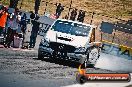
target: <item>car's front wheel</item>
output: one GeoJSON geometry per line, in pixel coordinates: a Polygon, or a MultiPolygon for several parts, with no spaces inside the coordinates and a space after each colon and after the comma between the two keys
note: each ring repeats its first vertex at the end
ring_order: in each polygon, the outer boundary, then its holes
{"type": "Polygon", "coordinates": [[[96,47],[92,47],[88,49],[86,53],[87,56],[84,62],[84,66],[86,67],[90,66],[88,67],[94,67],[100,55],[100,48],[96,47]]]}

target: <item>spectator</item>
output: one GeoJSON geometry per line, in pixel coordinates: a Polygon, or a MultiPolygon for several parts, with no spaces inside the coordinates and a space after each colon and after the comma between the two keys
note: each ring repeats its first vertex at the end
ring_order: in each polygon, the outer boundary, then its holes
{"type": "Polygon", "coordinates": [[[18,15],[19,15],[20,12],[18,8],[15,8],[15,14],[18,15]]]}
{"type": "Polygon", "coordinates": [[[22,16],[20,24],[22,33],[23,33],[23,38],[22,44],[23,46],[24,42],[26,31],[27,27],[27,23],[26,19],[27,19],[26,13],[25,12],[23,16],[22,16]]]}
{"type": "Polygon", "coordinates": [[[80,10],[79,13],[77,20],[80,22],[83,22],[84,20],[85,15],[85,11],[80,10]]]}
{"type": "Polygon", "coordinates": [[[78,21],[80,22],[81,18],[82,10],[80,10],[79,13],[77,20],[78,21]]]}
{"type": "Polygon", "coordinates": [[[31,13],[30,16],[30,23],[32,23],[33,19],[34,21],[35,15],[33,12],[34,11],[29,12],[31,13]]]}
{"type": "Polygon", "coordinates": [[[77,13],[77,9],[73,9],[71,13],[70,20],[75,21],[75,20],[77,13]]]}
{"type": "Polygon", "coordinates": [[[7,35],[5,47],[11,48],[10,47],[10,45],[13,40],[14,42],[14,35],[16,35],[16,32],[18,28],[19,22],[20,21],[18,16],[18,19],[17,17],[13,12],[10,16],[10,18],[8,18],[7,23],[8,30],[7,31],[7,35]]]}
{"type": "Polygon", "coordinates": [[[21,24],[22,16],[21,18],[22,12],[19,12],[17,16],[19,20],[19,25],[18,26],[17,33],[21,33],[21,24]]]}
{"type": "Polygon", "coordinates": [[[8,14],[7,11],[6,7],[3,6],[0,14],[0,37],[3,33],[3,31],[5,27],[7,19],[8,14]]]}
{"type": "Polygon", "coordinates": [[[26,13],[25,12],[21,19],[20,26],[21,24],[21,29],[24,35],[26,32],[25,32],[27,28],[27,23],[26,19],[27,19],[26,13]]]}
{"type": "Polygon", "coordinates": [[[34,15],[33,11],[29,12],[31,13],[30,16],[30,18],[31,20],[35,18],[35,13],[34,15]]]}
{"type": "Polygon", "coordinates": [[[39,27],[40,23],[36,21],[39,19],[39,16],[36,16],[34,20],[32,22],[32,26],[33,24],[32,29],[30,39],[30,41],[29,46],[30,44],[29,48],[34,48],[36,41],[37,36],[39,29],[39,27]]]}
{"type": "Polygon", "coordinates": [[[59,17],[61,14],[61,13],[64,9],[64,8],[61,4],[60,2],[58,6],[57,4],[56,15],[58,19],[59,17]]]}
{"type": "Polygon", "coordinates": [[[85,15],[85,11],[83,11],[81,16],[81,20],[79,21],[83,22],[84,20],[85,15]]]}

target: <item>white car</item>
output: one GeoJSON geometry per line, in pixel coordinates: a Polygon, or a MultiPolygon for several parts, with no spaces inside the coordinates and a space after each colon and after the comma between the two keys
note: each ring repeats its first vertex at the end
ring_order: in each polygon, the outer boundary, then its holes
{"type": "Polygon", "coordinates": [[[51,26],[42,40],[41,40],[38,51],[38,58],[41,59],[45,57],[45,56],[49,56],[53,58],[63,58],[63,59],[75,61],[85,65],[86,67],[88,64],[92,64],[95,65],[97,60],[99,57],[100,50],[101,44],[100,42],[94,42],[95,40],[95,29],[93,25],[82,23],[80,22],[63,19],[57,19],[51,26]]]}

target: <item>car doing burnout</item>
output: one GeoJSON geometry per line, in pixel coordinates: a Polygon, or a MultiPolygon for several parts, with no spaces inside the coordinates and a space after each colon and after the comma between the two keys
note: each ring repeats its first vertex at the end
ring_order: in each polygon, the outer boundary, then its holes
{"type": "Polygon", "coordinates": [[[45,57],[46,56],[50,56],[50,58],[61,58],[70,60],[78,62],[85,65],[86,67],[89,64],[93,64],[94,66],[96,62],[99,57],[101,43],[99,42],[95,42],[95,29],[93,25],[83,23],[75,21],[68,20],[62,19],[57,19],[51,26],[47,32],[43,39],[41,39],[41,40],[38,51],[38,58],[41,59],[45,57]]]}

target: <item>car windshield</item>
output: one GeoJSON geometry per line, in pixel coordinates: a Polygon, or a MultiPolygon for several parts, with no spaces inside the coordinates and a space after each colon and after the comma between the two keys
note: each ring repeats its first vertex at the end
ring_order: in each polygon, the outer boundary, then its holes
{"type": "Polygon", "coordinates": [[[87,36],[88,35],[90,30],[90,26],[88,26],[84,25],[71,22],[58,20],[58,22],[57,20],[53,26],[52,25],[52,30],[60,32],[69,34],[79,36],[87,36]]]}

